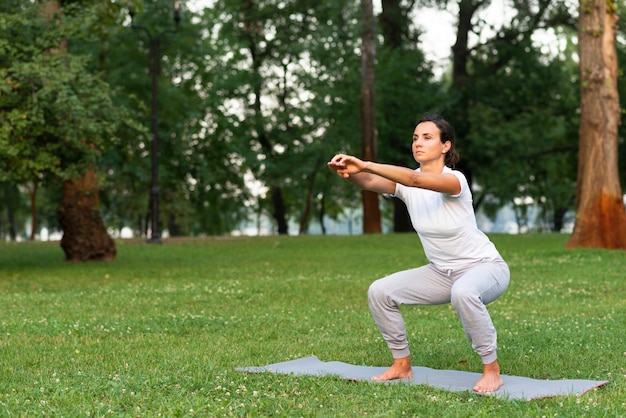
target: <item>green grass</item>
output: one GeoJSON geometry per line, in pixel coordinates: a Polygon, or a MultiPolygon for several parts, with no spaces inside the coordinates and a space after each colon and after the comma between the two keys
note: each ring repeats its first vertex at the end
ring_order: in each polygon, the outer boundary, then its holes
{"type": "MultiPolygon", "coordinates": [[[[609,380],[610,384],[584,395],[525,401],[508,401],[467,393],[452,393],[423,386],[354,383],[331,377],[321,378],[235,372],[234,367],[256,366],[314,355],[325,361],[337,360],[355,364],[388,366],[391,359],[367,309],[366,290],[374,278],[426,262],[415,234],[397,235],[280,237],[174,241],[159,245],[118,242],[118,255],[114,263],[66,263],[58,243],[0,244],[0,416],[226,416],[370,416],[533,417],[622,416],[626,410],[626,273],[626,252],[619,251],[563,249],[567,235],[493,235],[493,239],[512,269],[512,282],[507,292],[489,307],[499,333],[499,359],[504,373],[543,379],[567,378],[609,380]]],[[[414,365],[479,372],[481,362],[473,352],[450,305],[404,309],[414,365]]]]}

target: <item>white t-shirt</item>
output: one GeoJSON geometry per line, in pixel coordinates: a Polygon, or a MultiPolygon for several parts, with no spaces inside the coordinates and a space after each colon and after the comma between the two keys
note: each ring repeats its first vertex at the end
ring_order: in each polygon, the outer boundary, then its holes
{"type": "Polygon", "coordinates": [[[472,195],[466,178],[461,172],[445,166],[442,173],[451,173],[459,179],[461,186],[461,192],[457,195],[451,195],[424,189],[397,184],[394,196],[399,198],[406,204],[412,223],[422,243],[426,257],[436,267],[441,270],[454,270],[482,260],[494,260],[500,258],[500,254],[486,235],[478,229],[472,203],[472,195]]]}

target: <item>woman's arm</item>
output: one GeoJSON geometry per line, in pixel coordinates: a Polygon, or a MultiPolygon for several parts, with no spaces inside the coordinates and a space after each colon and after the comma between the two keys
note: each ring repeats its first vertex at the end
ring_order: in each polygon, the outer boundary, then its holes
{"type": "Polygon", "coordinates": [[[395,193],[396,186],[395,182],[375,174],[363,172],[361,171],[364,164],[360,159],[342,154],[338,154],[332,158],[330,162],[327,163],[328,167],[341,177],[346,179],[361,189],[371,191],[378,193],[393,194],[395,193]]]}
{"type": "Polygon", "coordinates": [[[453,195],[461,193],[461,186],[457,177],[449,173],[443,173],[439,174],[415,171],[409,168],[371,162],[365,162],[353,156],[338,154],[328,163],[329,167],[339,175],[361,188],[381,193],[395,193],[395,184],[399,183],[408,187],[417,187],[453,195]]]}
{"type": "Polygon", "coordinates": [[[415,171],[409,168],[385,164],[381,164],[372,162],[366,162],[361,172],[372,173],[408,187],[416,187],[436,191],[442,193],[453,195],[458,195],[461,191],[461,185],[458,178],[454,175],[449,173],[431,173],[419,171],[415,171]]]}

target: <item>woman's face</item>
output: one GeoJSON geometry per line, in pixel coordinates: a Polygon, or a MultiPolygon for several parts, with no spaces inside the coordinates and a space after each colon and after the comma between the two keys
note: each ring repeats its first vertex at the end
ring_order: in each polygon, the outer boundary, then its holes
{"type": "Polygon", "coordinates": [[[440,137],[440,131],[434,122],[427,121],[419,124],[416,127],[413,134],[412,149],[413,156],[416,161],[421,164],[445,159],[445,154],[450,148],[450,142],[442,143],[440,137]]]}

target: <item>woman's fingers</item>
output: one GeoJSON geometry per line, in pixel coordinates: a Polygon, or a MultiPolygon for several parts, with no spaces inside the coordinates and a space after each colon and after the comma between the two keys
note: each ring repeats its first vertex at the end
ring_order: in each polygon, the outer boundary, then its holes
{"type": "Polygon", "coordinates": [[[335,171],[338,175],[344,178],[349,178],[352,173],[356,172],[355,170],[357,167],[357,160],[353,157],[343,154],[337,154],[327,163],[328,167],[335,171]]]}
{"type": "Polygon", "coordinates": [[[340,168],[345,167],[345,163],[344,159],[345,156],[339,154],[335,156],[328,162],[328,166],[332,168],[340,168]]]}
{"type": "Polygon", "coordinates": [[[342,163],[345,157],[345,156],[341,154],[336,154],[331,160],[331,162],[335,164],[339,164],[342,163]]]}

